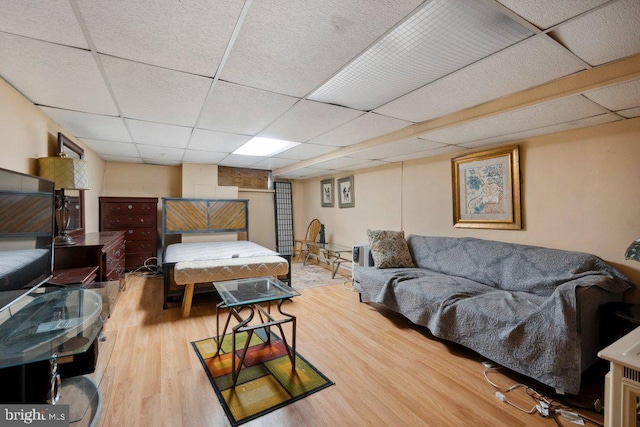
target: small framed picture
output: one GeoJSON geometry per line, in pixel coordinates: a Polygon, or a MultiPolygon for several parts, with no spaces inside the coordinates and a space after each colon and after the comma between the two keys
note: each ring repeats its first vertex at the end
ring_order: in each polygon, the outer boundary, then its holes
{"type": "Polygon", "coordinates": [[[337,190],[338,192],[339,208],[346,208],[355,207],[354,180],[354,176],[343,178],[337,180],[338,186],[337,190]]]}
{"type": "Polygon", "coordinates": [[[334,199],[334,179],[329,179],[321,181],[321,207],[334,207],[335,204],[334,199]]]}

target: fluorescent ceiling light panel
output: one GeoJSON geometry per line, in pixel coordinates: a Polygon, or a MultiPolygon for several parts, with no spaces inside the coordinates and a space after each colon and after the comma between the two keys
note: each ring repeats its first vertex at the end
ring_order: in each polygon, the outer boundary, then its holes
{"type": "Polygon", "coordinates": [[[234,151],[233,154],[251,156],[271,156],[299,145],[299,143],[283,140],[260,137],[255,137],[234,151]]]}
{"type": "Polygon", "coordinates": [[[533,35],[532,31],[503,14],[499,9],[482,2],[451,0],[436,0],[428,2],[412,16],[388,33],[309,96],[311,100],[347,106],[354,109],[371,110],[413,90],[484,58],[533,35]]]}

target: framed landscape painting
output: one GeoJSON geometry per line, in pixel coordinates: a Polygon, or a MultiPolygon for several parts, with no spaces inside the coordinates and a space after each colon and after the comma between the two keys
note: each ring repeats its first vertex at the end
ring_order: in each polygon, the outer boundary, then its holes
{"type": "Polygon", "coordinates": [[[350,175],[350,177],[338,179],[338,186],[337,190],[338,192],[339,208],[344,208],[355,207],[354,182],[354,177],[350,175]]]}
{"type": "Polygon", "coordinates": [[[522,229],[520,194],[519,152],[519,146],[511,146],[458,157],[452,159],[453,215],[454,227],[471,228],[516,229],[522,229]]]}
{"type": "Polygon", "coordinates": [[[335,202],[334,201],[334,196],[333,192],[334,186],[334,179],[330,179],[321,181],[321,207],[334,207],[335,202]]]}

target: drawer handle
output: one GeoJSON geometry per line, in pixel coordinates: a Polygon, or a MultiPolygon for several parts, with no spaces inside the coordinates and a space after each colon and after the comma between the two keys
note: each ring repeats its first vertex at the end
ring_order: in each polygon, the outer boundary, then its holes
{"type": "Polygon", "coordinates": [[[128,206],[128,209],[132,209],[133,207],[130,203],[128,206]]]}
{"type": "Polygon", "coordinates": [[[129,234],[132,234],[133,232],[132,228],[131,230],[130,228],[128,231],[129,234]]]}

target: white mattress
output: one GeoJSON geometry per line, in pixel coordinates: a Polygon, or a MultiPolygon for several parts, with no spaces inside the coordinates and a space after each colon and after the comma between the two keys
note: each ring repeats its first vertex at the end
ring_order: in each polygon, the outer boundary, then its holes
{"type": "Polygon", "coordinates": [[[177,285],[182,285],[192,283],[201,283],[246,278],[273,276],[282,276],[287,274],[289,269],[287,260],[279,256],[265,256],[261,257],[247,257],[228,259],[223,259],[204,261],[186,261],[177,263],[174,272],[174,279],[177,285]]]}
{"type": "Polygon", "coordinates": [[[226,242],[215,242],[183,243],[173,244],[167,247],[164,263],[173,263],[189,261],[204,261],[222,259],[252,257],[261,257],[278,255],[278,253],[250,241],[230,241],[226,242]]]}

